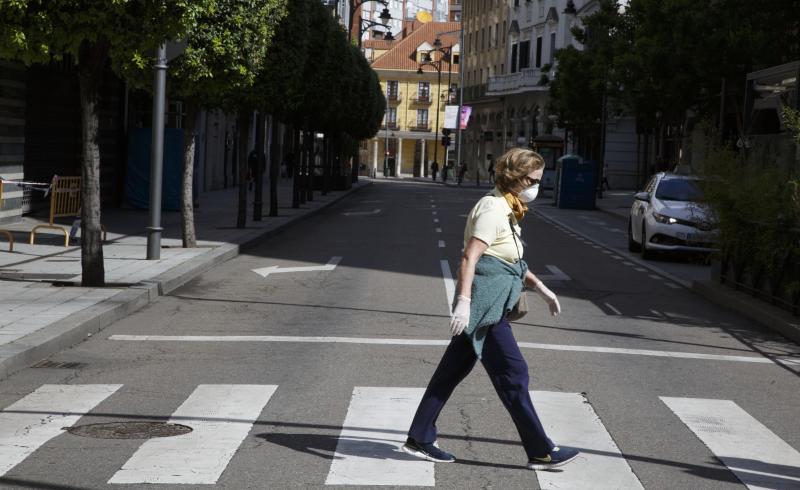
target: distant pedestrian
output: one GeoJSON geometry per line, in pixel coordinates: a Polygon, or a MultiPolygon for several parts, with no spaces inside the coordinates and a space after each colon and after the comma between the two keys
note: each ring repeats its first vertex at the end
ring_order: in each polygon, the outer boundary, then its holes
{"type": "Polygon", "coordinates": [[[437,162],[435,160],[431,165],[430,167],[433,181],[436,181],[437,176],[439,167],[437,162]]]}
{"type": "Polygon", "coordinates": [[[259,164],[258,159],[258,154],[254,148],[250,153],[248,157],[248,189],[252,190],[255,182],[258,176],[258,168],[259,164]]]}
{"type": "Polygon", "coordinates": [[[467,165],[462,163],[459,168],[458,177],[457,179],[458,185],[461,185],[467,171],[467,165]]]}
{"type": "Polygon", "coordinates": [[[456,457],[438,447],[436,423],[442,409],[456,387],[470,372],[480,358],[499,396],[516,426],[528,458],[527,468],[537,470],[558,467],[574,459],[580,453],[577,449],[564,446],[558,447],[548,438],[533,406],[529,392],[529,369],[514,337],[507,317],[523,292],[523,283],[539,294],[547,304],[553,317],[561,313],[557,297],[528,268],[522,258],[519,221],[524,217],[528,203],[536,199],[545,161],[535,152],[522,148],[510,150],[499,159],[497,186],[474,206],[468,216],[464,234],[464,246],[450,326],[452,338],[430,381],[413,419],[403,451],[420,458],[437,462],[454,462],[456,457]]]}
{"type": "Polygon", "coordinates": [[[491,161],[488,168],[488,174],[489,182],[492,184],[496,183],[495,182],[495,174],[494,163],[495,162],[491,161]]]}
{"type": "Polygon", "coordinates": [[[442,182],[446,182],[447,178],[448,175],[449,167],[446,163],[444,163],[442,169],[442,182]]]}

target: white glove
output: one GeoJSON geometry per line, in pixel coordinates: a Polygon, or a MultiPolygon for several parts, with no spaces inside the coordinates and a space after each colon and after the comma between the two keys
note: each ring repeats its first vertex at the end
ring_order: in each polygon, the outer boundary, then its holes
{"type": "Polygon", "coordinates": [[[547,304],[549,308],[550,312],[553,317],[557,316],[561,312],[561,308],[558,300],[556,295],[550,290],[541,282],[538,282],[535,287],[534,290],[547,304]]]}
{"type": "Polygon", "coordinates": [[[470,312],[470,307],[471,299],[464,296],[459,295],[451,317],[450,327],[451,333],[454,336],[460,335],[469,324],[470,312]]]}

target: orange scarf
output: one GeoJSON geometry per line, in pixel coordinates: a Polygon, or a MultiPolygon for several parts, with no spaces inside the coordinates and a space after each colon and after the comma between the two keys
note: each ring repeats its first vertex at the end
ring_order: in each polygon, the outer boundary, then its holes
{"type": "Polygon", "coordinates": [[[510,207],[515,217],[518,222],[524,218],[525,214],[528,210],[527,205],[521,201],[518,197],[509,192],[505,192],[503,196],[510,207]]]}

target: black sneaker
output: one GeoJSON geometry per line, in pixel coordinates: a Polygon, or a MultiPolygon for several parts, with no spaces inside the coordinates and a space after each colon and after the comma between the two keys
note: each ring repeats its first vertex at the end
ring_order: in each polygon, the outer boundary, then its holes
{"type": "Polygon", "coordinates": [[[563,446],[561,447],[554,447],[550,454],[544,457],[535,457],[530,459],[527,465],[527,468],[533,470],[545,470],[561,466],[568,463],[576,458],[580,453],[579,449],[563,446]]]}
{"type": "Polygon", "coordinates": [[[416,457],[430,461],[447,463],[455,461],[455,457],[451,454],[441,450],[436,443],[419,443],[409,437],[406,443],[402,446],[402,450],[407,453],[416,457]]]}

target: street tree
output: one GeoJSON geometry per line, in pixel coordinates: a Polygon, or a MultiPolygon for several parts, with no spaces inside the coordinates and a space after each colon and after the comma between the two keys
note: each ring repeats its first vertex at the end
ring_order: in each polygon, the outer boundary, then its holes
{"type": "MultiPolygon", "coordinates": [[[[274,48],[270,47],[277,28],[287,13],[287,0],[273,0],[257,2],[247,2],[239,0],[213,0],[198,14],[196,24],[189,33],[186,51],[171,67],[170,78],[170,94],[184,101],[185,111],[181,205],[183,247],[196,247],[193,213],[193,174],[196,139],[196,119],[201,106],[211,109],[225,109],[228,102],[240,103],[253,91],[257,73],[262,70],[260,60],[274,48]]],[[[246,187],[244,180],[240,180],[240,190],[246,187]]],[[[246,154],[245,148],[241,148],[240,153],[246,154]]]]}
{"type": "MultiPolygon", "coordinates": [[[[277,26],[272,46],[268,52],[265,62],[256,79],[255,91],[260,95],[259,111],[272,115],[271,134],[271,150],[269,158],[270,194],[269,216],[278,216],[278,196],[277,185],[279,174],[279,149],[278,140],[280,136],[278,122],[290,123],[294,128],[298,120],[298,114],[304,101],[303,78],[309,58],[309,35],[311,28],[310,19],[312,3],[320,3],[316,0],[292,0],[288,5],[287,14],[277,26]]],[[[259,153],[259,182],[263,163],[259,153]]],[[[294,172],[294,183],[299,182],[294,172]]],[[[264,130],[260,127],[259,134],[264,130]]],[[[259,215],[261,210],[256,210],[259,215]]]]}
{"type": "Polygon", "coordinates": [[[72,58],[76,64],[80,97],[81,117],[81,161],[82,173],[81,242],[82,286],[102,286],[105,281],[101,228],[100,189],[100,155],[98,141],[98,110],[100,87],[104,70],[110,65],[118,73],[127,68],[136,67],[143,70],[149,63],[149,54],[165,41],[182,37],[195,22],[198,14],[207,7],[207,0],[174,0],[167,2],[156,0],[87,0],[80,2],[65,0],[15,0],[0,3],[0,57],[20,60],[27,64],[48,63],[53,59],[72,58]]]}

